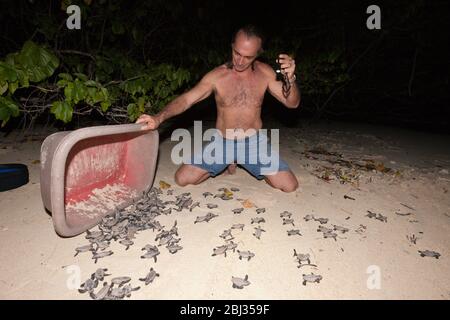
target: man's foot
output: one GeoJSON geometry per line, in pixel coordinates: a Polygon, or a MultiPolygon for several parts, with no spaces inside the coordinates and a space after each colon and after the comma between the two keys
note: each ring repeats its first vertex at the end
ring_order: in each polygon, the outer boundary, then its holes
{"type": "Polygon", "coordinates": [[[231,175],[235,174],[237,165],[235,164],[230,164],[227,168],[226,173],[227,171],[227,174],[231,175]]]}

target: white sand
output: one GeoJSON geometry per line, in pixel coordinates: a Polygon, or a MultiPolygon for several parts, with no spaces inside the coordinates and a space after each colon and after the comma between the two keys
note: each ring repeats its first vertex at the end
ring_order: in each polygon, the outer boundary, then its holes
{"type": "MultiPolygon", "coordinates": [[[[201,207],[190,213],[186,211],[160,217],[161,224],[170,227],[177,220],[183,250],[173,255],[163,247],[157,261],[140,259],[141,249],[146,243],[154,243],[155,233],[150,230],[139,233],[133,246],[127,251],[117,243],[112,244],[113,255],[99,260],[95,265],[90,253],[82,253],[74,258],[74,248],[87,243],[83,235],[67,239],[55,235],[51,218],[43,208],[39,187],[39,164],[31,162],[39,158],[40,142],[15,143],[13,134],[0,143],[0,163],[17,162],[28,164],[31,183],[18,189],[0,193],[0,299],[85,299],[89,298],[66,286],[72,279],[67,272],[79,267],[83,281],[99,267],[106,267],[115,276],[130,275],[133,285],[142,287],[132,294],[132,299],[450,299],[450,174],[450,137],[379,127],[337,123],[317,125],[303,129],[281,129],[281,153],[298,177],[301,187],[295,193],[287,194],[274,190],[264,183],[254,179],[241,168],[233,175],[210,179],[200,185],[186,188],[175,187],[175,194],[190,192],[201,201],[201,207]],[[336,181],[327,182],[311,174],[319,162],[304,157],[302,151],[320,146],[331,152],[342,153],[346,159],[373,159],[401,174],[397,175],[377,172],[360,172],[359,185],[341,184],[336,181]],[[236,200],[204,200],[200,193],[233,186],[241,189],[235,196],[253,201],[259,207],[265,207],[267,211],[259,215],[251,208],[239,215],[234,215],[230,210],[239,206],[236,200]],[[224,243],[218,235],[235,223],[245,223],[244,231],[232,230],[239,249],[254,251],[255,257],[249,261],[239,260],[237,254],[231,252],[226,256],[211,257],[213,248],[224,243]],[[308,214],[330,219],[326,227],[336,224],[349,228],[350,232],[339,236],[337,240],[323,238],[316,230],[320,222],[302,220],[308,214]],[[279,214],[285,210],[292,211],[295,225],[304,235],[288,237],[286,231],[294,227],[283,224],[279,214]],[[193,224],[195,217],[209,212],[204,205],[208,202],[219,203],[219,209],[211,210],[220,216],[207,223],[193,224]],[[297,268],[293,255],[294,247],[298,252],[311,254],[311,262],[319,266],[297,268]],[[257,215],[266,218],[261,227],[266,230],[258,241],[252,234],[255,226],[249,223],[257,215]],[[231,276],[244,277],[247,273],[252,284],[241,290],[232,289],[231,276]],[[380,289],[368,289],[368,269],[380,271],[380,289]],[[161,275],[147,287],[136,279],[144,276],[152,266],[161,275]],[[322,275],[321,283],[302,285],[301,274],[311,272],[322,275]],[[420,257],[418,250],[435,250],[442,255],[439,259],[420,257]],[[387,216],[387,223],[366,217],[368,210],[387,216]],[[414,234],[418,239],[416,245],[409,242],[406,236],[414,234]],[[343,199],[344,194],[357,200],[343,199]],[[415,209],[408,209],[402,203],[415,209]]],[[[160,157],[155,184],[162,180],[174,185],[173,174],[177,167],[169,161],[172,142],[165,140],[160,147],[160,157]]]]}

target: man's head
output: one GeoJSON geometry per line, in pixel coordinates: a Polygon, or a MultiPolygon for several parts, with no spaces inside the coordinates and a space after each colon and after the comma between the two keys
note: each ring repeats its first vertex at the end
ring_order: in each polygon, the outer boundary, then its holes
{"type": "Polygon", "coordinates": [[[251,25],[246,26],[241,28],[234,34],[231,45],[232,49],[232,59],[229,65],[230,68],[234,68],[235,71],[241,72],[247,70],[251,66],[253,69],[253,64],[255,60],[263,51],[262,47],[263,43],[263,36],[255,26],[251,25]]]}

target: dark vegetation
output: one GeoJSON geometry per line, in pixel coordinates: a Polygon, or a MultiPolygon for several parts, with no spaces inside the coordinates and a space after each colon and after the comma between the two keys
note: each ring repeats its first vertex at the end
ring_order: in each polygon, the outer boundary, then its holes
{"type": "MultiPolygon", "coordinates": [[[[126,0],[62,0],[55,1],[17,0],[0,2],[0,17],[2,26],[0,54],[0,121],[3,132],[41,122],[68,128],[97,123],[124,123],[133,121],[143,112],[155,114],[169,101],[195,84],[208,70],[225,62],[229,57],[231,36],[237,27],[250,22],[259,25],[267,37],[264,54],[260,59],[273,65],[277,53],[285,52],[294,55],[298,66],[298,79],[302,94],[302,104],[298,110],[284,110],[272,97],[267,96],[264,117],[277,117],[287,125],[296,126],[301,118],[310,119],[325,118],[379,123],[438,131],[449,131],[449,22],[447,1],[406,0],[369,2],[359,1],[289,1],[268,3],[216,0],[179,1],[167,0],[138,1],[126,0]],[[381,30],[367,30],[366,25],[366,7],[371,4],[380,5],[382,15],[381,30]],[[66,6],[76,3],[81,9],[81,30],[69,30],[66,26],[66,6]]],[[[213,100],[209,99],[200,105],[194,117],[211,120],[213,100]]]]}

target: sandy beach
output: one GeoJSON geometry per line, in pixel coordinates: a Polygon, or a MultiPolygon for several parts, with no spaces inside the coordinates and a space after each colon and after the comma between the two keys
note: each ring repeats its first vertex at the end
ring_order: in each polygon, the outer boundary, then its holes
{"type": "MultiPolygon", "coordinates": [[[[90,253],[81,253],[74,258],[75,248],[86,244],[85,234],[70,238],[61,238],[55,233],[51,217],[44,208],[41,198],[39,179],[40,146],[50,131],[21,137],[15,132],[0,141],[0,163],[25,163],[29,168],[30,182],[20,188],[0,193],[0,299],[91,299],[87,294],[80,294],[73,285],[74,270],[80,270],[80,281],[84,281],[98,268],[107,268],[112,277],[130,276],[132,287],[141,286],[129,299],[443,299],[450,299],[450,140],[449,136],[371,125],[323,122],[297,128],[281,128],[280,133],[280,152],[299,180],[300,188],[292,193],[283,193],[252,177],[244,169],[238,169],[234,175],[222,175],[208,180],[197,186],[177,187],[173,175],[177,167],[170,159],[170,152],[175,143],[167,139],[161,141],[154,187],[159,187],[160,180],[170,184],[175,196],[188,191],[201,205],[192,211],[175,212],[157,217],[160,223],[170,229],[176,219],[183,249],[172,255],[162,247],[158,260],[140,259],[141,248],[148,244],[154,244],[157,231],[147,230],[138,233],[133,245],[128,250],[113,241],[110,248],[115,254],[101,259],[95,265],[90,253]],[[234,224],[245,224],[244,230],[233,230],[233,236],[238,250],[249,250],[256,255],[249,260],[240,260],[237,252],[228,252],[226,256],[212,256],[213,248],[225,243],[219,235],[234,224]],[[239,188],[228,201],[202,197],[204,191],[215,193],[222,188],[239,188]],[[323,233],[317,231],[319,226],[330,228],[335,226],[347,228],[347,232],[336,231],[336,239],[323,237],[323,233]],[[249,285],[240,290],[232,287],[231,276],[242,277],[248,275],[249,285]],[[297,253],[309,254],[312,266],[299,267],[294,256],[294,248],[297,253]],[[160,275],[148,286],[137,279],[144,277],[152,266],[160,275]],[[205,215],[209,210],[219,215],[207,223],[194,223],[197,216],[205,215]],[[303,284],[302,275],[312,273],[323,276],[320,282],[303,284]],[[257,223],[250,223],[257,216],[266,220],[259,224],[264,231],[258,240],[253,234],[257,223]],[[231,210],[242,205],[237,198],[247,200],[254,206],[246,208],[241,214],[234,214],[231,210]],[[284,225],[280,213],[291,212],[294,225],[284,225]],[[420,255],[419,251],[431,250],[440,254],[438,259],[420,255]],[[299,228],[301,235],[288,236],[287,231],[299,228]],[[215,210],[206,209],[206,202],[219,205],[215,210]],[[267,209],[264,213],[256,214],[256,207],[267,209]],[[315,220],[304,219],[307,215],[314,216],[315,220]],[[329,219],[321,225],[320,218],[329,219]]],[[[164,190],[161,199],[170,200],[175,199],[164,190]]]]}

